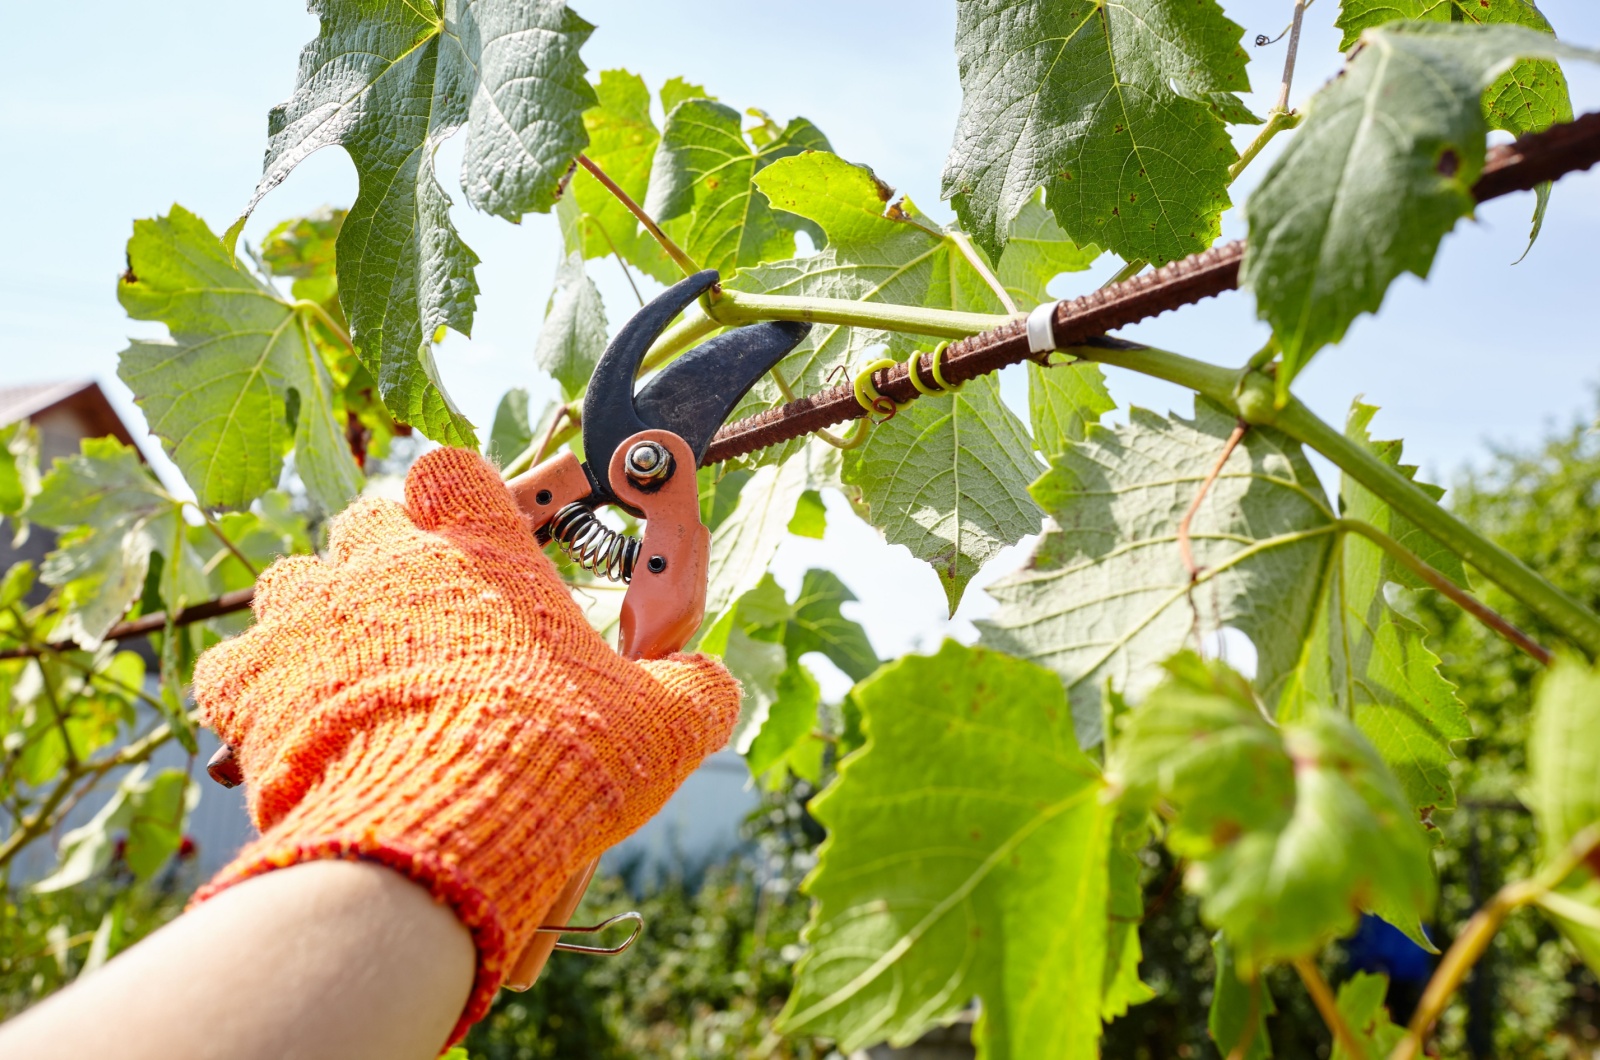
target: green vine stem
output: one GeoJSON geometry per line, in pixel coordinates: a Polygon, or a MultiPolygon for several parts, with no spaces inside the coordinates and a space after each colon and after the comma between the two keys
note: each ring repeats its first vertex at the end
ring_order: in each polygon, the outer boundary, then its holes
{"type": "Polygon", "coordinates": [[[1446,1005],[1476,962],[1486,950],[1506,917],[1516,909],[1539,901],[1559,884],[1600,847],[1600,823],[1580,831],[1557,858],[1531,878],[1507,884],[1474,914],[1450,947],[1429,981],[1404,1037],[1389,1055],[1389,1060],[1414,1060],[1446,1005]]]}
{"type": "Polygon", "coordinates": [[[1410,480],[1312,414],[1303,404],[1294,398],[1272,418],[1275,427],[1315,449],[1396,510],[1445,545],[1593,657],[1600,657],[1600,619],[1513,555],[1439,505],[1410,480]]]}
{"type": "Polygon", "coordinates": [[[1101,286],[1107,288],[1130,279],[1137,275],[1150,263],[1146,260],[1137,258],[1128,261],[1101,286]]]}
{"type": "MultiPolygon", "coordinates": [[[[70,766],[36,812],[18,822],[17,826],[0,846],[0,867],[6,866],[26,845],[55,827],[61,815],[57,813],[73,788],[83,779],[98,779],[114,769],[147,761],[156,750],[175,737],[176,733],[170,722],[164,722],[139,739],[108,756],[92,763],[70,766]]],[[[191,725],[198,723],[198,710],[187,715],[191,725]]]]}
{"type": "Polygon", "coordinates": [[[1337,1007],[1337,1001],[1331,989],[1314,962],[1310,958],[1302,957],[1293,961],[1292,965],[1301,979],[1321,1017],[1351,1060],[1366,1060],[1366,1053],[1361,1042],[1353,1033],[1337,1007]]]}
{"type": "Polygon", "coordinates": [[[975,313],[882,303],[838,299],[755,294],[725,289],[716,305],[716,320],[709,317],[701,307],[691,307],[681,320],[658,339],[643,359],[642,370],[656,369],[719,328],[773,320],[842,325],[953,339],[965,338],[1006,324],[1015,318],[1010,315],[975,313]]]}
{"type": "Polygon", "coordinates": [[[1229,169],[1229,177],[1230,183],[1238,178],[1269,142],[1280,132],[1294,128],[1300,123],[1301,117],[1296,111],[1275,110],[1270,113],[1266,122],[1258,134],[1244,150],[1237,161],[1229,169]]]}
{"type": "Polygon", "coordinates": [[[1529,608],[1592,657],[1600,657],[1600,618],[1559,590],[1511,554],[1443,508],[1407,478],[1315,416],[1293,396],[1282,409],[1273,409],[1273,381],[1258,373],[1238,373],[1163,350],[1145,348],[1133,350],[1084,345],[1065,351],[1080,358],[1121,367],[1182,385],[1224,405],[1248,423],[1270,425],[1317,451],[1386,503],[1457,554],[1495,584],[1529,608]]]}

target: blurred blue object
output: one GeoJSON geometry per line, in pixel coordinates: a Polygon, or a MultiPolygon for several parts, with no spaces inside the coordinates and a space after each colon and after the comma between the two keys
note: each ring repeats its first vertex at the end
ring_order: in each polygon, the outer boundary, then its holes
{"type": "Polygon", "coordinates": [[[1392,983],[1425,983],[1432,974],[1434,958],[1396,928],[1377,916],[1364,914],[1356,932],[1343,943],[1351,972],[1373,972],[1386,974],[1392,983]]]}

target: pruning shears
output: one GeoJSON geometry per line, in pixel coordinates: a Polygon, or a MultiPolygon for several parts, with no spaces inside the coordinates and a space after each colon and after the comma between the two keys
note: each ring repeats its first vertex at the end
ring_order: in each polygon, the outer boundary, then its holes
{"type": "MultiPolygon", "coordinates": [[[[596,363],[582,407],[583,462],[569,451],[553,457],[507,483],[539,544],[555,543],[577,564],[596,574],[629,584],[621,607],[618,651],[630,659],[655,659],[683,649],[703,621],[710,536],[700,517],[697,471],[715,433],[751,387],[799,344],[811,327],[804,323],[766,322],[729,330],[694,348],[664,367],[636,394],[634,385],[646,352],[682,311],[720,281],[716,270],[704,270],[678,282],[641,309],[619,331],[596,363]],[[646,521],[641,539],[605,527],[594,512],[608,504],[646,521]]],[[[558,943],[559,930],[547,927],[534,937],[505,982],[516,991],[532,985],[554,948],[612,952],[558,943]]],[[[541,922],[561,926],[571,916],[596,868],[597,861],[574,874],[541,922]]]]}
{"type": "MultiPolygon", "coordinates": [[[[602,577],[628,584],[621,608],[619,652],[630,659],[656,659],[682,649],[702,622],[706,597],[710,535],[700,518],[697,471],[715,433],[750,388],[806,336],[808,323],[767,322],[729,330],[690,350],[662,369],[636,394],[635,383],[646,352],[678,314],[720,281],[716,270],[705,270],[678,282],[640,310],[618,333],[598,360],[584,399],[581,427],[584,461],[569,451],[550,458],[507,484],[538,543],[555,543],[578,565],[602,577]],[[600,506],[613,505],[646,522],[642,539],[606,527],[595,513],[600,506]]],[[[596,868],[597,861],[573,875],[541,922],[545,925],[514,966],[506,986],[525,990],[538,976],[554,947],[590,952],[620,952],[558,943],[562,930],[593,931],[565,927],[596,868]]],[[[206,767],[213,779],[230,788],[242,781],[231,747],[224,746],[206,767]]]]}

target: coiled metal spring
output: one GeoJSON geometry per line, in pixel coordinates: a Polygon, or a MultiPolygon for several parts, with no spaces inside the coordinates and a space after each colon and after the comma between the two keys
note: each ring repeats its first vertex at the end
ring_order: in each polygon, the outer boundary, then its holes
{"type": "Polygon", "coordinates": [[[550,536],[574,563],[596,575],[618,582],[630,582],[642,547],[640,540],[605,526],[592,509],[579,502],[572,502],[560,509],[552,519],[549,528],[550,536]]]}

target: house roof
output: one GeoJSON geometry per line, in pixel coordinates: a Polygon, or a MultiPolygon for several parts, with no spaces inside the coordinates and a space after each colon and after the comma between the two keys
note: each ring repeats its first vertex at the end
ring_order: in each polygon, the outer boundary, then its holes
{"type": "Polygon", "coordinates": [[[92,380],[72,380],[52,383],[6,387],[0,387],[0,426],[6,426],[24,418],[40,420],[55,414],[65,414],[77,421],[85,437],[112,436],[124,444],[138,448],[137,443],[98,384],[92,380]]]}

